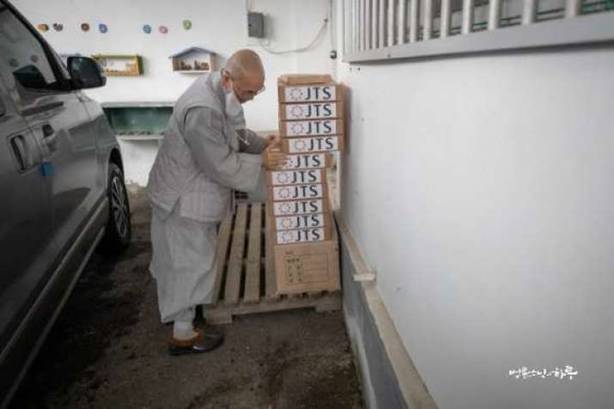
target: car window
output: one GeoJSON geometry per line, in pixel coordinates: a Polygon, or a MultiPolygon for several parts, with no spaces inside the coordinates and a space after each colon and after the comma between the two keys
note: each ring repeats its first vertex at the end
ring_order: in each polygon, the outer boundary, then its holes
{"type": "Polygon", "coordinates": [[[12,75],[15,81],[25,88],[42,90],[51,88],[56,82],[56,78],[47,58],[44,49],[39,41],[28,29],[7,7],[0,5],[0,70],[8,75],[12,75]]]}

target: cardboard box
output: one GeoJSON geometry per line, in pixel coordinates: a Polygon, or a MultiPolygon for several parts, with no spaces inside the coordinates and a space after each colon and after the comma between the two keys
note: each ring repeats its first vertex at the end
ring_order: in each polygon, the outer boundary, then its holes
{"type": "Polygon", "coordinates": [[[278,99],[279,103],[315,102],[326,102],[339,100],[343,99],[343,90],[340,85],[332,84],[327,84],[325,85],[319,84],[311,85],[285,86],[278,86],[278,99]]]}
{"type": "Polygon", "coordinates": [[[267,172],[267,182],[269,186],[276,186],[298,184],[326,183],[326,169],[301,169],[299,170],[289,170],[273,171],[267,172]]]}
{"type": "Polygon", "coordinates": [[[279,120],[300,120],[323,119],[342,118],[344,110],[342,101],[337,101],[335,102],[300,103],[294,104],[280,104],[279,109],[279,120]]]}
{"type": "Polygon", "coordinates": [[[278,245],[283,245],[301,243],[311,243],[330,240],[330,226],[322,226],[324,227],[306,229],[275,231],[276,243],[278,245]]]}
{"type": "Polygon", "coordinates": [[[338,135],[336,136],[318,136],[303,138],[288,138],[282,140],[282,151],[289,154],[326,152],[341,151],[343,150],[343,135],[338,135]]]}
{"type": "Polygon", "coordinates": [[[290,185],[284,186],[274,186],[269,188],[269,198],[273,201],[284,201],[297,200],[314,199],[328,197],[328,187],[326,183],[322,183],[320,184],[290,185]]]}
{"type": "Polygon", "coordinates": [[[323,198],[319,198],[321,199],[306,200],[272,202],[270,206],[270,217],[275,216],[286,216],[307,214],[316,213],[325,213],[330,212],[330,207],[327,199],[323,198]]]}
{"type": "Polygon", "coordinates": [[[279,124],[279,133],[283,138],[292,137],[319,136],[326,136],[344,134],[345,132],[343,119],[325,119],[323,120],[295,121],[281,121],[279,124]]]}
{"type": "Polygon", "coordinates": [[[317,242],[278,245],[270,244],[269,249],[273,258],[273,267],[275,271],[277,294],[284,294],[301,293],[313,291],[332,291],[340,289],[339,246],[336,228],[333,224],[331,228],[331,239],[317,242]]]}
{"type": "Polygon", "coordinates": [[[330,224],[330,221],[327,222],[327,216],[331,216],[323,213],[314,213],[312,214],[282,216],[274,217],[274,227],[276,231],[306,229],[323,227],[330,224]]]}
{"type": "Polygon", "coordinates": [[[333,222],[332,213],[326,212],[324,213],[269,217],[270,223],[269,230],[270,228],[276,244],[282,245],[298,243],[307,243],[324,241],[331,239],[333,222]]]}
{"type": "Polygon", "coordinates": [[[333,165],[334,160],[331,154],[325,153],[317,153],[313,154],[295,154],[287,155],[288,162],[281,168],[282,170],[303,169],[311,169],[328,168],[333,165]]]}
{"type": "Polygon", "coordinates": [[[278,85],[302,85],[325,84],[330,84],[334,82],[332,78],[329,74],[285,74],[278,77],[278,85]]]}

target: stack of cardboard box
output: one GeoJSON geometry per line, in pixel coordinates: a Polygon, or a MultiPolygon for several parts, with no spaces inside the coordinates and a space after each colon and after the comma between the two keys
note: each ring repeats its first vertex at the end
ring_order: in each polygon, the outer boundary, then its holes
{"type": "Polygon", "coordinates": [[[327,171],[333,163],[331,152],[342,150],[344,132],[342,87],[333,82],[329,75],[286,75],[278,78],[279,114],[279,131],[282,138],[282,149],[288,156],[288,161],[284,169],[268,172],[269,196],[267,208],[269,212],[270,252],[276,275],[277,293],[284,294],[340,289],[339,276],[338,240],[332,215],[327,180],[327,171]]]}

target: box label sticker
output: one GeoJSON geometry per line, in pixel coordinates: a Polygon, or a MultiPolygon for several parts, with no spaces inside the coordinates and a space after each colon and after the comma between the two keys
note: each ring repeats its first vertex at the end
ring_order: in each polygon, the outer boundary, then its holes
{"type": "Polygon", "coordinates": [[[334,151],[338,150],[338,137],[334,136],[328,137],[317,137],[303,138],[287,139],[288,149],[288,153],[298,153],[311,152],[334,151]]]}
{"type": "Polygon", "coordinates": [[[305,184],[322,183],[322,170],[318,169],[312,170],[306,170],[284,171],[275,171],[271,172],[271,181],[273,185],[305,184]]]}
{"type": "Polygon", "coordinates": [[[287,244],[303,242],[312,242],[323,241],[325,238],[325,233],[323,228],[314,228],[316,229],[297,230],[293,230],[283,231],[277,232],[277,244],[287,244]]]}
{"type": "Polygon", "coordinates": [[[302,121],[284,122],[282,126],[285,126],[285,134],[289,137],[324,135],[333,135],[338,133],[337,126],[337,120],[316,120],[312,121],[302,121]]]}
{"type": "Polygon", "coordinates": [[[322,153],[317,154],[309,154],[287,155],[287,160],[286,164],[281,169],[296,169],[305,168],[307,169],[314,168],[312,169],[323,168],[326,166],[326,154],[322,153]]]}
{"type": "Polygon", "coordinates": [[[275,220],[275,225],[277,230],[285,230],[304,229],[311,228],[324,227],[325,223],[323,214],[311,214],[309,215],[300,215],[296,216],[276,217],[275,220]]]}
{"type": "Polygon", "coordinates": [[[289,104],[285,106],[286,119],[291,120],[319,118],[333,118],[337,116],[337,103],[313,103],[311,104],[289,104]]]}
{"type": "Polygon", "coordinates": [[[288,86],[284,88],[284,96],[286,102],[321,101],[332,101],[336,99],[336,85],[322,85],[320,86],[288,86]]]}
{"type": "Polygon", "coordinates": [[[288,285],[325,283],[330,280],[329,271],[330,270],[329,259],[326,255],[321,253],[319,254],[306,254],[298,256],[287,256],[284,258],[284,262],[286,269],[286,275],[288,285]]]}
{"type": "Polygon", "coordinates": [[[277,187],[273,187],[273,200],[287,200],[302,199],[319,198],[323,197],[324,190],[322,184],[313,184],[311,185],[293,185],[277,187]]]}
{"type": "Polygon", "coordinates": [[[322,200],[318,199],[319,200],[297,201],[277,202],[273,203],[273,214],[276,216],[280,216],[302,214],[316,213],[320,213],[324,212],[324,204],[322,200]]]}

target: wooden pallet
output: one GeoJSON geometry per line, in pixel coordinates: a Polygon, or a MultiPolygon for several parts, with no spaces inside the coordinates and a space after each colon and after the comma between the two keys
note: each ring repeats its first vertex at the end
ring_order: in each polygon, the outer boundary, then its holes
{"type": "Polygon", "coordinates": [[[273,257],[267,251],[270,238],[265,230],[267,213],[263,203],[250,204],[243,201],[238,203],[235,214],[229,214],[222,222],[219,230],[216,254],[216,274],[212,304],[204,306],[204,314],[207,321],[213,324],[232,323],[232,316],[302,308],[315,308],[317,312],[339,310],[341,307],[341,296],[339,291],[333,292],[324,291],[294,295],[277,295],[273,257]]]}

